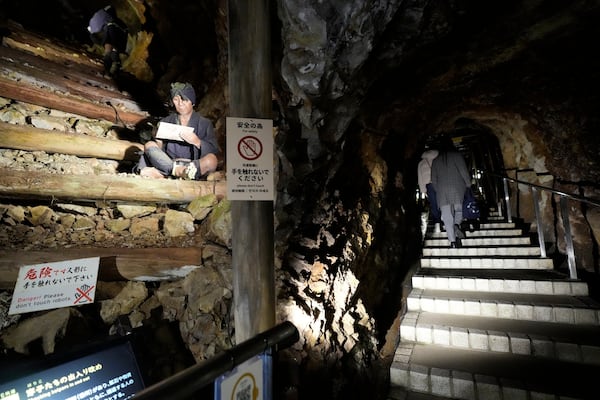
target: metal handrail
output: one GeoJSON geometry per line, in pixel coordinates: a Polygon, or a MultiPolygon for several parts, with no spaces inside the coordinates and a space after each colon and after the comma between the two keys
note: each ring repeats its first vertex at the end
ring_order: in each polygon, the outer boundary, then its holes
{"type": "Polygon", "coordinates": [[[134,400],[163,399],[188,399],[220,376],[251,358],[268,350],[280,350],[290,346],[299,340],[299,333],[296,327],[290,322],[286,321],[216,356],[211,359],[188,368],[166,379],[146,388],[134,395],[134,400]]]}
{"type": "Polygon", "coordinates": [[[504,190],[504,199],[508,222],[512,222],[510,199],[508,184],[509,181],[530,187],[532,191],[534,209],[536,217],[538,240],[540,248],[541,257],[546,257],[546,252],[540,207],[539,206],[539,195],[538,190],[543,190],[560,196],[560,203],[563,227],[565,234],[565,240],[567,251],[567,256],[570,278],[577,279],[576,261],[574,251],[573,240],[569,222],[568,201],[569,199],[597,207],[600,207],[600,202],[579,195],[568,193],[544,186],[520,180],[488,171],[481,172],[494,177],[502,179],[504,190]]]}

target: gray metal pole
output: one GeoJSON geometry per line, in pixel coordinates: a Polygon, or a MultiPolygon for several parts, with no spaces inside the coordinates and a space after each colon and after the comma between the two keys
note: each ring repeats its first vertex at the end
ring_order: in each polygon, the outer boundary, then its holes
{"type": "Polygon", "coordinates": [[[566,247],[568,259],[568,266],[570,274],[570,279],[577,279],[576,261],[574,252],[573,241],[571,232],[569,219],[568,200],[566,196],[561,195],[560,200],[561,212],[565,236],[566,247]]]}
{"type": "Polygon", "coordinates": [[[540,209],[540,197],[537,188],[531,186],[534,207],[536,218],[537,227],[538,239],[540,250],[540,254],[541,258],[545,258],[547,256],[546,251],[543,224],[542,217],[540,209]]]}
{"type": "MultiPolygon", "coordinates": [[[[235,331],[236,342],[240,343],[275,326],[274,239],[273,201],[237,201],[231,202],[232,229],[232,255],[235,331]]],[[[228,0],[229,34],[229,105],[231,117],[272,119],[272,90],[270,13],[268,0],[228,0]]]]}
{"type": "Polygon", "coordinates": [[[507,222],[511,223],[512,221],[512,213],[511,208],[509,191],[508,180],[505,178],[503,178],[504,190],[505,199],[506,211],[507,222]]]}

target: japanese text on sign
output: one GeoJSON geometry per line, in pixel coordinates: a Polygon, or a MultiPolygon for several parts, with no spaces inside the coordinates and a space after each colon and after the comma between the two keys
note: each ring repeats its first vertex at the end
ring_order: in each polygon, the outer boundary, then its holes
{"type": "Polygon", "coordinates": [[[126,400],[131,398],[144,387],[143,381],[136,361],[132,346],[129,342],[125,342],[91,353],[54,365],[46,366],[42,369],[33,368],[28,375],[21,376],[18,372],[14,377],[0,381],[0,400],[115,400],[119,399],[126,400]]]}
{"type": "Polygon", "coordinates": [[[27,266],[21,267],[14,291],[9,314],[13,314],[93,303],[99,266],[99,257],[68,261],[27,266]]]}
{"type": "Polygon", "coordinates": [[[272,120],[260,119],[227,118],[227,141],[228,177],[227,181],[228,187],[228,199],[233,200],[273,200],[274,180],[273,153],[273,135],[272,120]]]}

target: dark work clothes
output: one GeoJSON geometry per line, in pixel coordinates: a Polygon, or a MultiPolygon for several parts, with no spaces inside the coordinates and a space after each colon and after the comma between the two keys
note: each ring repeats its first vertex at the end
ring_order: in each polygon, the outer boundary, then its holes
{"type": "Polygon", "coordinates": [[[112,73],[121,68],[119,54],[126,53],[128,33],[126,26],[114,13],[110,13],[105,9],[101,9],[94,14],[89,23],[88,29],[92,42],[99,45],[104,46],[108,44],[112,46],[112,51],[105,52],[103,61],[106,72],[112,73]]]}
{"type": "Polygon", "coordinates": [[[102,9],[95,13],[90,22],[89,29],[91,36],[91,40],[96,44],[104,46],[106,44],[110,44],[120,53],[125,53],[127,44],[127,34],[128,34],[126,26],[119,18],[110,14],[106,10],[102,9]]]}
{"type": "MultiPolygon", "coordinates": [[[[185,142],[180,141],[162,140],[163,144],[162,151],[154,147],[154,154],[150,154],[144,153],[139,160],[138,167],[140,170],[145,167],[152,166],[158,169],[163,175],[167,176],[172,173],[172,164],[175,159],[185,159],[190,160],[197,166],[197,173],[195,179],[201,179],[200,172],[199,159],[210,153],[217,155],[219,151],[218,145],[214,131],[214,127],[212,123],[209,119],[202,116],[198,112],[193,112],[189,122],[188,126],[193,127],[195,134],[201,139],[201,148],[199,149],[193,145],[185,142]]],[[[179,115],[176,113],[172,113],[160,121],[176,124],[179,124],[179,115]]]]}
{"type": "MultiPolygon", "coordinates": [[[[194,131],[201,141],[201,149],[198,149],[194,146],[185,142],[175,141],[164,141],[164,145],[163,150],[172,158],[185,158],[193,160],[198,159],[210,153],[217,154],[219,150],[212,122],[208,119],[202,116],[197,112],[193,112],[189,122],[188,126],[193,127],[194,131]]],[[[179,115],[176,113],[172,113],[161,120],[168,123],[179,124],[179,115]]]]}

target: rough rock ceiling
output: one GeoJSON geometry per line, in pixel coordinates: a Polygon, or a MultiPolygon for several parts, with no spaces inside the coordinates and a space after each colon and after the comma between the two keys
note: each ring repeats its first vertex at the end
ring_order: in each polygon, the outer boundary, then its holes
{"type": "MultiPolygon", "coordinates": [[[[405,131],[429,134],[453,128],[455,120],[465,117],[491,127],[501,137],[503,120],[509,125],[521,117],[541,143],[534,151],[552,160],[546,168],[567,181],[598,181],[597,155],[600,151],[593,138],[599,124],[593,112],[598,101],[598,62],[594,56],[594,38],[598,36],[597,18],[600,13],[598,0],[564,2],[545,0],[480,2],[472,0],[442,2],[429,0],[399,1],[362,0],[338,2],[282,0],[273,3],[273,50],[276,88],[279,92],[288,117],[298,129],[288,140],[301,145],[298,170],[312,170],[339,149],[353,120],[376,131],[388,131],[393,127],[403,126],[405,131]],[[579,163],[568,163],[569,155],[562,144],[567,137],[577,151],[579,163]]],[[[226,30],[223,26],[227,2],[214,0],[194,4],[184,1],[120,1],[112,2],[134,31],[151,31],[154,35],[148,59],[153,63],[159,90],[176,76],[195,80],[201,90],[215,102],[224,100],[210,95],[220,90],[226,70],[226,30]],[[220,76],[220,85],[213,80],[220,76]]],[[[4,17],[21,17],[30,27],[77,41],[87,40],[84,29],[87,17],[106,1],[75,2],[66,0],[40,4],[3,0],[4,17]],[[27,12],[30,7],[43,10],[50,18],[40,18],[27,12]]],[[[417,152],[416,142],[408,152],[417,152]]],[[[222,113],[224,105],[214,105],[222,113]]]]}
{"type": "Polygon", "coordinates": [[[399,126],[408,131],[429,134],[453,128],[454,121],[464,116],[492,126],[497,134],[503,134],[501,124],[522,116],[541,137],[538,152],[552,154],[556,162],[546,167],[565,179],[598,181],[597,166],[589,168],[590,162],[594,164],[599,147],[584,145],[599,124],[592,111],[598,100],[598,62],[590,51],[593,47],[591,42],[597,35],[598,2],[573,2],[565,3],[546,1],[480,3],[475,1],[439,2],[425,1],[403,2],[362,2],[324,10],[322,5],[283,1],[280,5],[284,35],[284,77],[294,93],[307,98],[312,104],[299,112],[305,130],[317,130],[317,121],[325,120],[318,134],[329,142],[339,140],[359,107],[363,106],[364,124],[383,132],[399,126]],[[581,164],[564,163],[568,157],[562,144],[567,136],[583,152],[578,152],[581,164]],[[301,25],[296,15],[306,16],[301,25]]]}

